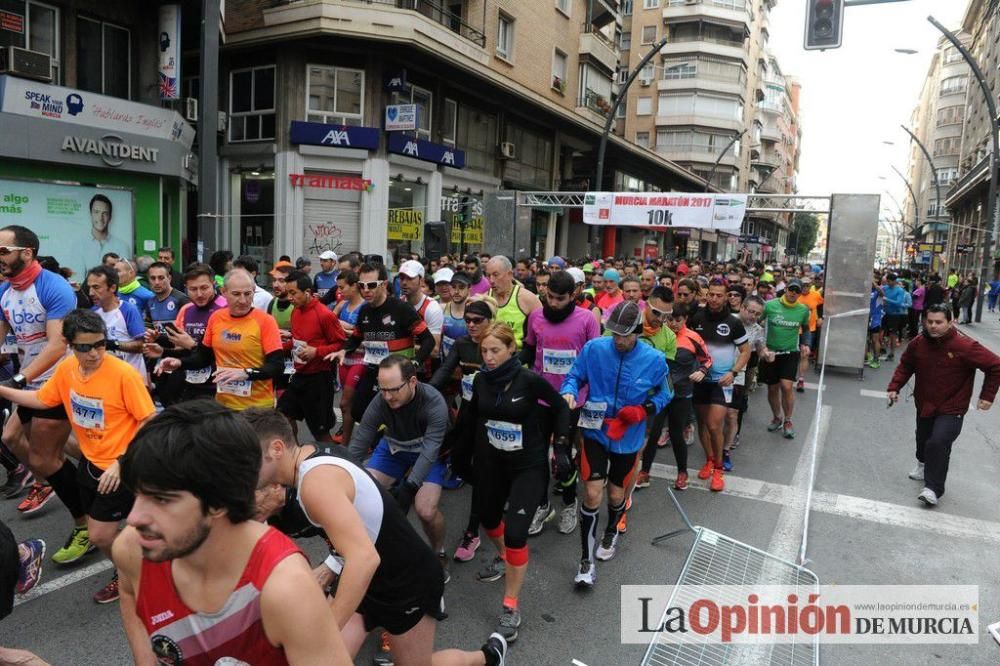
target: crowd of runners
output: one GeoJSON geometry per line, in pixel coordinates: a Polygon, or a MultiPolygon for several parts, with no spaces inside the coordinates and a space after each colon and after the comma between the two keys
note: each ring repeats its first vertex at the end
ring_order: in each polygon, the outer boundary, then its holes
{"type": "MultiPolygon", "coordinates": [[[[170,247],[136,261],[110,254],[83,277],[61,270],[29,228],[0,228],[0,331],[6,342],[0,397],[6,406],[0,458],[8,477],[0,492],[27,516],[59,499],[68,514],[66,542],[47,557],[60,566],[72,565],[97,550],[114,561],[115,574],[93,597],[97,603],[119,602],[125,632],[136,663],[334,663],[350,663],[371,631],[381,633],[380,664],[502,664],[521,627],[520,599],[530,593],[528,539],[548,528],[568,536],[578,531],[579,545],[545,555],[566,558],[566,583],[585,590],[599,585],[599,564],[615,557],[638,491],[650,487],[656,456],[677,468],[669,483],[679,492],[696,483],[724,493],[727,473],[739,466],[739,445],[766,437],[794,439],[796,395],[803,393],[823,324],[823,274],[818,266],[683,260],[517,260],[481,254],[425,260],[406,256],[390,269],[381,257],[323,252],[317,266],[283,257],[264,276],[255,258],[223,252],[183,268],[170,247]],[[434,651],[436,623],[447,617],[445,586],[461,563],[474,562],[481,547],[488,556],[475,578],[504,586],[488,596],[498,609],[496,629],[480,647],[434,651]],[[743,429],[748,397],[762,383],[771,413],[766,433],[743,429]],[[440,508],[442,492],[471,485],[465,512],[445,517],[440,508]],[[291,538],[324,538],[330,556],[310,565],[291,538]],[[446,543],[445,519],[465,524],[459,543],[446,543]]],[[[961,286],[884,274],[872,282],[871,363],[876,368],[883,352],[891,359],[905,336],[919,332],[921,309],[946,299],[961,286]]],[[[23,595],[38,582],[47,549],[38,538],[16,542],[8,525],[0,533],[5,584],[23,595]]]]}

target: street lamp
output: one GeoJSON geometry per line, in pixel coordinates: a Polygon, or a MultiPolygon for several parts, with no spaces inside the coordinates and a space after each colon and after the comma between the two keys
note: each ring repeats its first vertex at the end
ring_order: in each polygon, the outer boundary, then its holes
{"type": "MultiPolygon", "coordinates": [[[[988,283],[990,275],[989,270],[992,260],[994,237],[1000,236],[1000,218],[997,214],[997,200],[998,192],[997,169],[1000,156],[1000,136],[998,138],[997,111],[993,93],[978,63],[956,36],[941,24],[932,16],[928,16],[928,21],[938,28],[963,57],[976,77],[985,98],[991,130],[992,151],[990,157],[990,180],[987,205],[992,226],[983,223],[983,236],[979,288],[988,283]]],[[[983,298],[976,298],[976,322],[982,322],[983,298]]]]}
{"type": "Polygon", "coordinates": [[[918,53],[918,51],[913,49],[907,48],[896,48],[893,50],[897,53],[905,55],[912,55],[918,53]]]}
{"type": "MultiPolygon", "coordinates": [[[[933,175],[936,192],[935,213],[934,218],[936,223],[940,223],[940,207],[942,203],[940,185],[938,175],[938,171],[929,152],[924,145],[910,129],[901,124],[900,126],[911,138],[918,146],[927,160],[930,168],[933,175]]],[[[932,243],[936,238],[936,234],[937,230],[935,228],[934,232],[935,236],[932,237],[932,243]]]]}

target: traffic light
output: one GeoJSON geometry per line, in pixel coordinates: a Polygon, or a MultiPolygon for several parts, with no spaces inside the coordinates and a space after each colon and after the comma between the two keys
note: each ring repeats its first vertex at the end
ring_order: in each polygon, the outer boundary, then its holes
{"type": "Polygon", "coordinates": [[[806,0],[806,20],[804,40],[804,50],[823,50],[841,47],[844,9],[844,0],[806,0]]]}

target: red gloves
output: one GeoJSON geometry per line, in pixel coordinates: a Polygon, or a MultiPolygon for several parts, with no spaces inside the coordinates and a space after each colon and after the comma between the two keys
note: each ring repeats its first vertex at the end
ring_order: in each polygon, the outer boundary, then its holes
{"type": "Polygon", "coordinates": [[[647,415],[645,409],[641,406],[634,405],[624,407],[619,410],[615,417],[604,419],[607,426],[607,436],[612,440],[620,440],[624,435],[629,426],[644,420],[647,415]]]}

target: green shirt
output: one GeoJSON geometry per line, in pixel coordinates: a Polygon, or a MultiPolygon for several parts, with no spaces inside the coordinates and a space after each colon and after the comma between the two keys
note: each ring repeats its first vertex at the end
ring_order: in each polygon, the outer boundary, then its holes
{"type": "Polygon", "coordinates": [[[783,304],[781,297],[767,302],[764,309],[763,318],[766,323],[766,345],[769,350],[779,352],[792,352],[798,350],[800,330],[808,330],[810,313],[809,308],[798,301],[790,307],[783,304]]]}
{"type": "Polygon", "coordinates": [[[672,330],[666,326],[661,326],[653,336],[640,335],[639,340],[650,345],[665,355],[668,360],[675,360],[677,348],[676,336],[672,330]]]}

